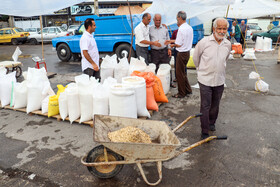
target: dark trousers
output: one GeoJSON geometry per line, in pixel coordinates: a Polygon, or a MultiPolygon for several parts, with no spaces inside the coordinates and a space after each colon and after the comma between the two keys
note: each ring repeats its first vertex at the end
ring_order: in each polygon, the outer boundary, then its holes
{"type": "Polygon", "coordinates": [[[143,57],[145,60],[145,62],[148,66],[149,62],[148,60],[148,56],[149,50],[148,52],[148,47],[141,47],[138,45],[136,45],[136,52],[138,59],[140,56],[143,57]]]}
{"type": "Polygon", "coordinates": [[[96,79],[100,79],[100,71],[94,71],[93,69],[89,68],[88,68],[84,70],[83,73],[96,78],[96,79]]]}
{"type": "Polygon", "coordinates": [[[174,63],[174,72],[175,76],[174,76],[176,80],[176,64],[177,52],[176,48],[173,49],[174,63]]]}
{"type": "Polygon", "coordinates": [[[202,133],[204,133],[208,134],[209,128],[210,125],[214,125],[218,116],[219,110],[219,106],[221,98],[223,93],[224,87],[224,85],[213,87],[207,86],[200,83],[199,84],[200,88],[201,106],[200,111],[203,115],[200,117],[202,133]]]}
{"type": "Polygon", "coordinates": [[[242,32],[242,34],[240,38],[240,42],[242,46],[243,49],[244,45],[246,37],[245,33],[242,32]]]}
{"type": "Polygon", "coordinates": [[[190,56],[190,52],[188,51],[186,52],[179,52],[177,53],[176,62],[176,75],[175,75],[177,80],[178,86],[178,94],[181,96],[185,96],[190,93],[192,93],[192,90],[187,77],[186,66],[188,62],[190,56]]]}
{"type": "Polygon", "coordinates": [[[160,50],[152,49],[151,50],[151,63],[154,63],[156,66],[156,72],[157,72],[160,65],[161,64],[169,64],[170,60],[170,57],[168,55],[168,48],[163,48],[165,49],[158,49],[160,50]]]}

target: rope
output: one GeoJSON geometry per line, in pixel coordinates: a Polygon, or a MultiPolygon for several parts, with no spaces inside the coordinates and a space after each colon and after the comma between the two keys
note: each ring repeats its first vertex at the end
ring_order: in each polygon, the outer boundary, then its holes
{"type": "MultiPolygon", "coordinates": [[[[245,49],[245,51],[247,47],[248,49],[247,43],[242,32],[240,27],[239,27],[238,22],[236,16],[233,16],[236,18],[234,18],[237,24],[237,25],[240,29],[242,39],[243,38],[245,49]]],[[[260,77],[258,81],[254,84],[256,84],[256,89],[257,91],[255,92],[260,93],[260,89],[258,88],[257,83],[262,79],[264,79],[264,77],[260,77]]],[[[252,59],[253,66],[255,70],[255,72],[259,74],[260,75],[257,69],[254,59],[252,59]]],[[[245,34],[247,31],[247,27],[249,26],[246,26],[245,34]]]]}

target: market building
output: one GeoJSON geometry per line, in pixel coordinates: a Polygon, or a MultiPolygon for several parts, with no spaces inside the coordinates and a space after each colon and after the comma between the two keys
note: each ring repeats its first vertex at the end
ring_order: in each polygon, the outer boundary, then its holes
{"type": "MultiPolygon", "coordinates": [[[[75,17],[78,16],[90,15],[95,14],[94,1],[92,0],[85,0],[84,2],[64,9],[57,11],[52,14],[42,16],[42,21],[43,27],[52,26],[60,26],[66,24],[67,26],[75,24],[79,25],[80,23],[75,21],[75,17]]],[[[127,5],[128,5],[126,0],[119,0],[115,1],[111,0],[98,0],[98,12],[99,16],[104,16],[123,15],[128,13],[127,5]]],[[[26,28],[33,27],[37,28],[40,27],[40,20],[39,16],[30,17],[26,17],[10,16],[11,17],[4,16],[4,21],[0,21],[0,29],[9,26],[14,27],[12,26],[19,27],[24,29],[26,28]]],[[[143,1],[135,0],[129,0],[130,5],[131,9],[134,13],[140,13],[144,11],[148,7],[152,4],[152,0],[141,0],[143,1]]]]}

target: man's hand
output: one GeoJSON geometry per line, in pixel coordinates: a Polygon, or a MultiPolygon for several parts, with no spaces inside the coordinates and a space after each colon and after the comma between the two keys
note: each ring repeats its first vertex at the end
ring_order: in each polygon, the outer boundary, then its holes
{"type": "Polygon", "coordinates": [[[159,40],[157,41],[152,42],[152,45],[159,47],[161,47],[161,43],[160,45],[159,40]]]}
{"type": "Polygon", "coordinates": [[[99,68],[95,63],[91,66],[93,66],[94,71],[97,71],[95,72],[99,71],[99,68]]]}
{"type": "Polygon", "coordinates": [[[166,40],[164,43],[164,45],[168,45],[172,42],[170,40],[166,40]]]}
{"type": "Polygon", "coordinates": [[[168,56],[171,57],[172,55],[171,49],[168,49],[168,56]]]}

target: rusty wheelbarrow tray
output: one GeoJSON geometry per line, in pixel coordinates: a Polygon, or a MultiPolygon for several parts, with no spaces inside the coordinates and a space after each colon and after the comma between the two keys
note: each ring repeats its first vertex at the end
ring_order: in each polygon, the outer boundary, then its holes
{"type": "Polygon", "coordinates": [[[162,161],[166,161],[183,153],[206,142],[208,142],[214,139],[226,139],[226,136],[219,137],[215,136],[210,136],[209,138],[202,140],[183,149],[179,149],[181,146],[180,141],[174,133],[191,119],[203,115],[201,114],[197,114],[189,117],[176,127],[172,131],[166,123],[161,121],[145,120],[127,118],[99,115],[95,115],[94,124],[94,140],[102,144],[101,146],[98,146],[93,149],[85,156],[81,160],[82,164],[88,167],[88,170],[95,176],[101,178],[111,178],[120,172],[124,164],[136,164],[138,167],[145,182],[150,185],[156,185],[160,183],[162,179],[162,161]],[[108,137],[108,133],[128,126],[133,126],[142,130],[150,136],[152,141],[152,144],[140,143],[133,143],[111,142],[108,137]],[[141,163],[156,162],[159,175],[158,181],[154,183],[150,183],[145,176],[141,163]]]}

